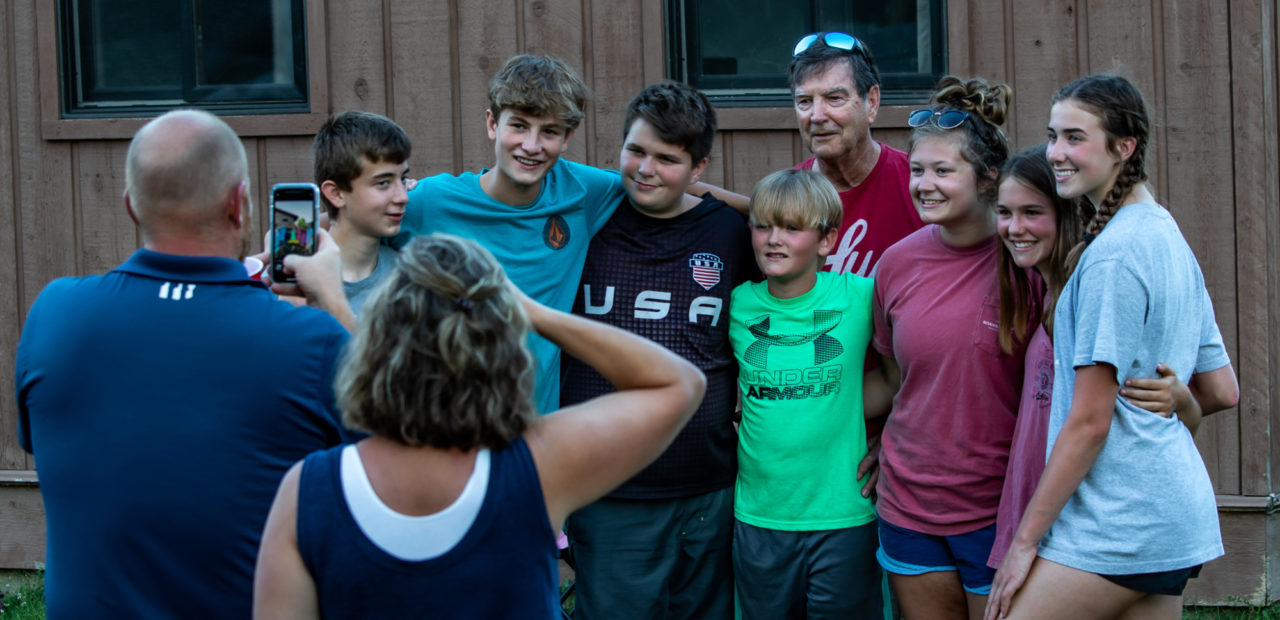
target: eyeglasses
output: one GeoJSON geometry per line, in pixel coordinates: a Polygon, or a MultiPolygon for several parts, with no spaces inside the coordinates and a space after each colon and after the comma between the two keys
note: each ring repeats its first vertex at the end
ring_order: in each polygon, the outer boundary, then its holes
{"type": "Polygon", "coordinates": [[[814,33],[806,35],[797,42],[792,55],[797,56],[809,49],[815,43],[820,40],[830,47],[851,51],[865,51],[862,42],[854,36],[840,32],[829,32],[825,33],[814,33]]]}
{"type": "Polygon", "coordinates": [[[968,113],[961,110],[953,109],[937,111],[931,108],[921,108],[913,111],[909,114],[908,123],[911,127],[921,127],[933,120],[940,128],[949,130],[959,127],[969,117],[968,113]]]}

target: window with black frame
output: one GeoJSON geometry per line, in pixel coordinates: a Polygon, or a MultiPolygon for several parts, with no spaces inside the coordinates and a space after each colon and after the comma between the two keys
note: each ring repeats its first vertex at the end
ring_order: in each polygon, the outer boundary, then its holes
{"type": "Polygon", "coordinates": [[[667,0],[669,76],[700,89],[719,105],[790,105],[786,73],[794,45],[805,34],[822,31],[846,32],[860,38],[872,52],[881,76],[883,104],[925,102],[931,90],[946,70],[945,11],[943,0],[809,0],[786,2],[771,0],[667,0]]]}
{"type": "Polygon", "coordinates": [[[143,116],[179,106],[197,107],[225,114],[269,114],[309,112],[304,0],[59,0],[59,36],[63,118],[143,116]]]}

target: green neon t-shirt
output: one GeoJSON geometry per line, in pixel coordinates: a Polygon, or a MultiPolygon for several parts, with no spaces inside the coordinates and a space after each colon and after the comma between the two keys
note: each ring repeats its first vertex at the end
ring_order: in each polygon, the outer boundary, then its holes
{"type": "Polygon", "coordinates": [[[856,479],[857,465],[867,452],[862,395],[864,362],[872,331],[873,280],[855,275],[819,272],[813,290],[791,300],[772,297],[765,282],[743,284],[733,291],[730,307],[730,339],[739,364],[739,384],[743,399],[734,517],[750,525],[777,530],[808,531],[856,527],[876,519],[871,501],[861,495],[862,482],[856,479]]]}

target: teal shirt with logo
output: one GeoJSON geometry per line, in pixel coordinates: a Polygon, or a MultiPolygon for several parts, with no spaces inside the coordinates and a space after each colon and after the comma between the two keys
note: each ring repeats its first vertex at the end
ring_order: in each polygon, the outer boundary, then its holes
{"type": "Polygon", "coordinates": [[[861,496],[862,481],[856,480],[856,467],[867,452],[862,394],[864,361],[872,332],[873,280],[855,275],[818,272],[814,289],[794,299],[778,299],[769,294],[766,282],[742,284],[733,291],[730,306],[730,338],[739,366],[739,381],[743,402],[734,516],[745,524],[777,530],[809,531],[855,527],[874,521],[875,513],[870,500],[861,496]]]}
{"type": "MultiPolygon", "coordinates": [[[[441,232],[473,239],[489,250],[502,265],[508,277],[527,295],[547,306],[567,313],[571,310],[591,237],[607,222],[625,194],[617,171],[604,170],[561,159],[547,172],[539,196],[530,205],[512,206],[493,199],[481,189],[478,173],[468,172],[460,175],[442,174],[422,179],[411,193],[396,245],[402,245],[411,235],[441,232]]],[[[559,408],[560,349],[536,334],[530,334],[530,345],[537,362],[536,404],[540,413],[549,413],[559,408]]]]}

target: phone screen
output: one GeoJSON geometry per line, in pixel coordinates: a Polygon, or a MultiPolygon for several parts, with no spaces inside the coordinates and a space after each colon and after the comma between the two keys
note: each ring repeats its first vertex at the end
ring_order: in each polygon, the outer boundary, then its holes
{"type": "Polygon", "coordinates": [[[315,251],[317,242],[316,221],[318,214],[318,188],[310,184],[281,184],[273,187],[271,206],[272,230],[272,280],[278,282],[293,282],[293,278],[285,273],[283,267],[284,257],[290,254],[312,255],[315,251]]]}

